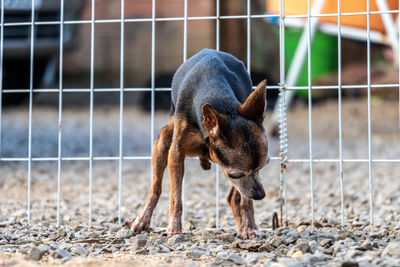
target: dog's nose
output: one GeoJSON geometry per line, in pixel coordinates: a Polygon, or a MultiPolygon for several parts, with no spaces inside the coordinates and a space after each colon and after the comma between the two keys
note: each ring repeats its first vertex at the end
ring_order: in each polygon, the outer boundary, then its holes
{"type": "Polygon", "coordinates": [[[253,195],[253,199],[256,200],[260,200],[264,198],[265,196],[265,192],[263,188],[256,190],[253,195]]]}

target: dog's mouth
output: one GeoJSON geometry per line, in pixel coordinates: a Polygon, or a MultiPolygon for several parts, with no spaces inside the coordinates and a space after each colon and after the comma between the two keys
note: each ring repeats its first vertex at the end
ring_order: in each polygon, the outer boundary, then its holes
{"type": "Polygon", "coordinates": [[[247,198],[249,199],[256,200],[262,200],[265,196],[265,191],[263,187],[260,188],[256,190],[243,191],[239,189],[239,192],[247,198]]]}
{"type": "Polygon", "coordinates": [[[243,187],[235,185],[235,183],[233,183],[233,184],[240,193],[243,196],[249,199],[256,200],[262,200],[265,196],[265,191],[262,184],[258,182],[254,185],[249,187],[243,187]]]}

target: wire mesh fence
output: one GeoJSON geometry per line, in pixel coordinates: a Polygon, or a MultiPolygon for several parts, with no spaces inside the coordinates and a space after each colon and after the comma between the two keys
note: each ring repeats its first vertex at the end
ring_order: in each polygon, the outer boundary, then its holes
{"type": "MultiPolygon", "coordinates": [[[[377,41],[376,32],[371,31],[370,15],[379,15],[385,20],[389,20],[386,33],[390,35],[388,44],[396,51],[400,67],[400,54],[398,50],[400,39],[398,32],[400,21],[394,22],[391,15],[399,14],[400,10],[388,10],[384,0],[377,1],[383,4],[383,8],[376,11],[370,11],[371,2],[367,0],[367,12],[340,12],[342,1],[337,0],[337,13],[320,13],[325,1],[318,0],[313,3],[308,0],[306,14],[285,14],[285,0],[279,0],[279,14],[251,14],[251,0],[246,1],[247,13],[242,15],[220,15],[220,1],[216,0],[215,16],[188,16],[188,7],[190,1],[184,0],[184,17],[156,17],[157,0],[152,0],[151,18],[125,18],[125,1],[121,0],[120,19],[96,19],[95,14],[96,0],[91,0],[91,20],[64,20],[64,7],[69,3],[61,0],[60,21],[37,21],[35,15],[35,0],[31,1],[31,22],[5,22],[4,18],[5,0],[1,0],[0,65],[0,105],[3,94],[29,93],[28,146],[28,157],[0,157],[1,162],[27,162],[27,222],[31,223],[31,206],[32,162],[39,161],[57,162],[57,225],[61,224],[60,209],[63,161],[83,161],[89,163],[88,174],[89,183],[88,206],[88,223],[92,224],[93,180],[93,161],[113,160],[118,162],[118,223],[123,222],[121,209],[123,205],[122,190],[130,190],[123,188],[123,163],[135,160],[151,160],[151,155],[133,156],[124,154],[124,96],[126,92],[151,92],[150,127],[150,142],[153,146],[155,139],[155,92],[170,91],[170,88],[156,87],[155,81],[156,51],[156,22],[175,21],[183,23],[183,40],[182,63],[188,58],[188,21],[203,20],[215,21],[215,49],[220,50],[221,20],[240,19],[246,20],[246,39],[247,71],[251,74],[252,42],[251,33],[252,19],[278,19],[279,31],[279,85],[268,85],[267,89],[279,89],[281,97],[275,110],[279,116],[277,120],[280,130],[280,154],[271,156],[271,160],[280,162],[280,180],[281,222],[288,220],[287,216],[289,207],[287,189],[286,168],[288,164],[303,163],[309,164],[310,193],[311,197],[311,219],[314,223],[314,193],[316,189],[314,185],[314,163],[339,163],[337,178],[340,182],[341,220],[343,226],[346,222],[343,167],[345,163],[368,163],[369,206],[371,230],[373,230],[374,219],[373,176],[372,165],[382,163],[400,163],[400,158],[373,158],[372,148],[371,99],[371,88],[398,88],[400,93],[400,83],[371,84],[371,42],[377,41]],[[361,89],[367,89],[368,112],[366,116],[368,121],[368,156],[364,158],[344,158],[343,153],[342,98],[343,90],[361,89]],[[338,108],[338,124],[339,158],[318,158],[313,155],[313,118],[312,91],[317,90],[332,90],[337,90],[338,108]],[[151,22],[151,86],[145,88],[125,87],[124,82],[125,75],[125,24],[140,22],[151,22]],[[62,150],[63,104],[63,94],[85,92],[90,94],[89,118],[89,149],[88,156],[72,157],[65,157],[62,150]],[[90,88],[63,88],[64,28],[68,24],[75,25],[90,24],[90,88]],[[365,35],[360,37],[367,44],[366,65],[368,76],[367,84],[342,85],[342,28],[341,19],[345,16],[361,16],[365,16],[367,21],[365,35]],[[312,85],[312,43],[319,18],[332,17],[337,18],[336,34],[338,38],[338,85],[312,85]],[[58,148],[56,157],[40,157],[32,156],[32,133],[33,93],[57,93],[59,102],[58,111],[58,148]],[[29,88],[3,89],[4,31],[6,27],[30,26],[30,75],[29,88]],[[119,92],[119,121],[118,156],[94,156],[93,150],[94,92],[119,92]],[[95,88],[94,82],[95,64],[95,29],[97,25],[106,23],[120,24],[120,65],[119,88],[95,88]],[[59,25],[59,59],[58,88],[49,88],[43,89],[33,87],[36,27],[42,25],[59,25]],[[286,117],[291,92],[307,89],[308,101],[308,158],[288,158],[288,150],[295,149],[288,146],[288,123],[286,117]],[[285,31],[289,19],[300,19],[304,21],[302,38],[298,47],[298,63],[291,63],[288,74],[285,58],[285,31]],[[305,61],[308,65],[308,86],[295,86],[299,71],[305,61]]],[[[216,183],[215,191],[216,197],[216,227],[219,228],[219,196],[220,172],[217,166],[215,175],[216,183]]],[[[185,220],[186,209],[184,203],[183,220],[185,220]]],[[[0,106],[0,128],[2,115],[0,106]]],[[[0,129],[0,139],[4,129],[0,129]]],[[[189,197],[183,193],[183,198],[189,197]]]]}

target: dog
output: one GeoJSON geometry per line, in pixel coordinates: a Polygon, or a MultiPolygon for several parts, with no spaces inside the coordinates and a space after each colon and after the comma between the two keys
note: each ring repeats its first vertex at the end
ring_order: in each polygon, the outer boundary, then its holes
{"type": "Polygon", "coordinates": [[[167,229],[167,236],[181,233],[182,197],[182,183],[184,172],[184,161],[186,157],[199,156],[201,166],[205,171],[211,168],[211,161],[221,166],[223,174],[233,183],[228,195],[227,200],[233,212],[240,235],[245,239],[255,237],[258,231],[254,218],[253,200],[262,200],[265,196],[265,192],[259,176],[259,170],[265,166],[269,161],[267,136],[263,127],[264,112],[266,107],[266,79],[259,84],[253,92],[252,83],[243,63],[230,54],[210,49],[204,49],[183,63],[178,69],[173,77],[171,96],[172,100],[170,121],[161,131],[159,136],[155,143],[152,158],[154,177],[150,192],[143,209],[133,222],[126,223],[134,233],[138,233],[149,228],[153,212],[161,195],[164,170],[168,165],[170,180],[170,194],[169,221],[167,229]]]}

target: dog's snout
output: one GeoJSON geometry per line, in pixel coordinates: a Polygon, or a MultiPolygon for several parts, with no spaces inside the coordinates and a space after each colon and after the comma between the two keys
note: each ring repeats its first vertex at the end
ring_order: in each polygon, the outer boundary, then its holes
{"type": "Polygon", "coordinates": [[[243,177],[246,175],[242,172],[238,171],[232,171],[228,172],[228,174],[229,178],[236,179],[238,179],[243,177]]]}
{"type": "Polygon", "coordinates": [[[267,165],[270,161],[270,156],[268,152],[266,161],[267,165]]]}
{"type": "Polygon", "coordinates": [[[264,198],[265,196],[265,192],[263,188],[259,188],[261,189],[256,190],[253,195],[253,199],[256,200],[260,200],[264,198]]]}

